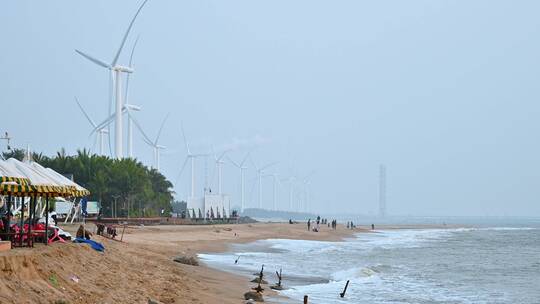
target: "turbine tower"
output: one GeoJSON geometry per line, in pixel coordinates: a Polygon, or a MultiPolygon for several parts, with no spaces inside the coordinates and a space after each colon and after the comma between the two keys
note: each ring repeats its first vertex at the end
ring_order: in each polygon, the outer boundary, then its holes
{"type": "MultiPolygon", "coordinates": [[[[104,155],[104,137],[109,134],[108,130],[105,127],[98,129],[96,135],[96,143],[99,143],[100,150],[99,151],[100,155],[104,155]]],[[[75,97],[75,100],[79,107],[82,112],[94,129],[98,127],[95,122],[91,119],[87,112],[84,109],[80,103],[77,97],[75,97]]]]}
{"type": "MultiPolygon", "coordinates": [[[[128,128],[127,132],[128,132],[127,136],[128,138],[127,142],[128,156],[129,158],[133,158],[133,133],[132,120],[131,115],[128,115],[128,128]]],[[[131,73],[129,73],[126,78],[125,101],[125,107],[131,107],[131,109],[136,111],[140,111],[140,107],[129,103],[129,82],[131,73]]],[[[129,62],[129,68],[134,69],[132,64],[134,52],[136,48],[139,39],[139,35],[136,39],[131,51],[129,62]]]]}
{"type": "Polygon", "coordinates": [[[179,178],[182,174],[188,161],[191,161],[191,194],[190,198],[194,198],[195,196],[195,159],[199,157],[205,157],[209,155],[207,154],[193,154],[190,149],[189,144],[185,135],[183,125],[181,125],[181,129],[183,138],[186,148],[187,153],[186,158],[180,171],[179,178]]]}
{"type": "Polygon", "coordinates": [[[279,175],[277,174],[268,174],[263,176],[264,177],[271,177],[272,179],[272,210],[275,211],[277,210],[276,205],[277,192],[276,181],[281,185],[281,183],[279,179],[279,175]]]}
{"type": "Polygon", "coordinates": [[[379,216],[382,218],[386,217],[386,169],[385,165],[381,164],[379,167],[379,216]]]}
{"type": "Polygon", "coordinates": [[[292,212],[293,210],[293,201],[294,183],[297,177],[291,176],[283,180],[289,184],[289,211],[292,212]]]}
{"type": "Polygon", "coordinates": [[[241,208],[240,212],[243,213],[245,205],[245,171],[249,168],[245,166],[244,165],[250,154],[249,152],[242,161],[238,164],[231,159],[232,158],[227,157],[232,164],[240,170],[240,174],[241,192],[241,208]]]}
{"type": "Polygon", "coordinates": [[[252,163],[255,168],[257,173],[258,185],[258,203],[259,209],[262,209],[262,179],[263,175],[265,172],[264,170],[276,164],[276,162],[270,163],[260,168],[258,167],[257,166],[251,157],[250,158],[252,163]]]}
{"type": "MultiPolygon", "coordinates": [[[[143,2],[132,19],[127,30],[124,35],[119,48],[116,53],[111,63],[107,63],[76,49],[77,53],[94,63],[109,70],[109,81],[110,87],[114,89],[116,93],[115,102],[115,157],[120,160],[123,156],[123,143],[122,116],[123,106],[121,90],[121,73],[132,73],[134,69],[117,64],[119,57],[132,27],[138,15],[148,0],[144,0],[143,2]]],[[[110,106],[112,103],[112,89],[110,92],[110,106]]],[[[109,105],[109,115],[111,113],[109,105]]]]}
{"type": "Polygon", "coordinates": [[[213,154],[218,172],[218,194],[221,195],[222,193],[222,165],[226,163],[223,160],[223,159],[228,151],[229,152],[231,150],[225,150],[218,158],[215,152],[213,146],[212,148],[213,154]]]}
{"type": "Polygon", "coordinates": [[[316,172],[314,171],[313,171],[305,177],[304,178],[302,181],[304,193],[304,212],[308,212],[309,202],[310,194],[309,190],[309,186],[311,183],[311,176],[316,172]]]}

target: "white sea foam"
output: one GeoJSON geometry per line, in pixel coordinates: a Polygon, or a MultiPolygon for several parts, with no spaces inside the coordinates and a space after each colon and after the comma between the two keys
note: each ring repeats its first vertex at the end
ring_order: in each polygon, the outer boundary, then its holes
{"type": "Polygon", "coordinates": [[[539,235],[535,229],[506,227],[495,228],[438,229],[428,230],[394,230],[368,234],[363,233],[346,242],[325,242],[282,239],[259,241],[252,244],[237,246],[234,253],[200,256],[204,262],[251,276],[264,264],[269,281],[275,280],[273,272],[283,267],[284,283],[288,288],[282,294],[300,302],[305,294],[310,295],[310,303],[444,303],[448,304],[489,303],[534,303],[535,295],[540,296],[540,291],[533,292],[527,289],[529,285],[520,283],[523,278],[528,282],[538,281],[539,275],[531,263],[538,260],[539,235]],[[341,299],[338,295],[342,290],[347,280],[351,282],[345,298],[341,299]],[[238,265],[233,265],[237,256],[241,256],[238,265]],[[521,256],[512,257],[508,252],[521,256]],[[510,286],[516,290],[504,290],[510,286]]]}

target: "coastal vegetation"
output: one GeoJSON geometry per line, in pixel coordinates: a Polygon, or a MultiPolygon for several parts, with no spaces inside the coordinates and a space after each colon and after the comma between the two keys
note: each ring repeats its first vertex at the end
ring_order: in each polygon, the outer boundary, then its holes
{"type": "MultiPolygon", "coordinates": [[[[128,211],[130,216],[156,216],[163,210],[168,214],[171,210],[171,204],[173,200],[172,183],[155,169],[147,167],[135,159],[125,158],[119,160],[92,154],[86,149],[80,150],[74,155],[67,155],[66,150],[62,149],[53,156],[47,156],[41,153],[31,153],[31,159],[45,167],[48,167],[68,177],[72,176],[75,182],[88,189],[91,193],[89,200],[102,202],[102,210],[105,216],[111,216],[113,206],[116,200],[117,208],[117,216],[126,216],[128,211]]],[[[14,158],[22,161],[25,157],[25,151],[21,149],[14,149],[3,153],[4,159],[14,158]]]]}

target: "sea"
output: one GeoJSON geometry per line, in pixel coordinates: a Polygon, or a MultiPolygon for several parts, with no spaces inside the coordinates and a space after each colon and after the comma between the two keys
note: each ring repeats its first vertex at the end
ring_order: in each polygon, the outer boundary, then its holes
{"type": "Polygon", "coordinates": [[[466,303],[511,303],[540,304],[540,220],[530,220],[525,222],[495,223],[483,222],[477,225],[460,228],[428,229],[403,229],[377,230],[372,233],[359,233],[348,239],[338,242],[277,239],[262,240],[247,244],[234,244],[229,252],[217,254],[201,254],[200,259],[209,266],[242,275],[251,280],[264,264],[265,279],[272,284],[277,282],[276,271],[282,271],[283,284],[286,289],[278,293],[281,297],[266,299],[272,303],[302,303],[305,294],[309,296],[309,303],[329,304],[334,303],[420,303],[424,304],[439,303],[451,304],[466,303]],[[339,297],[348,280],[349,285],[344,298],[339,297]]]}

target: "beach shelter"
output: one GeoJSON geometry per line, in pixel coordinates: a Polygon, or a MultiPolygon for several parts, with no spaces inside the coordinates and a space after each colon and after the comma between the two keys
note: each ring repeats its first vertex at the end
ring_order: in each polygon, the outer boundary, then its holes
{"type": "Polygon", "coordinates": [[[12,164],[0,159],[0,195],[5,197],[4,201],[6,205],[6,213],[4,221],[2,223],[5,230],[1,232],[5,234],[9,233],[11,220],[12,204],[13,198],[20,197],[22,206],[24,198],[30,196],[34,193],[36,189],[30,185],[30,180],[12,164]]]}
{"type": "MultiPolygon", "coordinates": [[[[71,190],[60,182],[56,181],[46,174],[36,169],[29,163],[24,163],[12,158],[5,161],[14,167],[26,177],[30,181],[30,185],[34,188],[34,192],[30,196],[31,198],[29,206],[29,216],[28,235],[30,238],[33,223],[34,223],[36,212],[37,198],[40,197],[45,199],[45,207],[48,212],[49,198],[59,196],[66,197],[71,195],[71,190]]],[[[24,221],[24,208],[21,208],[21,233],[23,233],[24,221]]],[[[45,235],[48,235],[48,215],[45,218],[45,235]]],[[[43,242],[47,243],[47,237],[45,237],[43,242]]]]}
{"type": "MultiPolygon", "coordinates": [[[[74,190],[73,196],[76,197],[81,197],[90,195],[90,191],[76,183],[70,179],[59,173],[49,168],[44,169],[52,176],[55,176],[58,180],[67,185],[73,188],[74,190]]],[[[35,163],[36,165],[40,166],[39,164],[35,163]]]]}
{"type": "Polygon", "coordinates": [[[24,163],[13,158],[9,158],[6,162],[11,164],[29,180],[31,185],[36,188],[35,195],[38,196],[48,197],[55,196],[70,196],[70,189],[60,183],[56,181],[49,176],[37,170],[29,163],[24,163]]]}
{"type": "Polygon", "coordinates": [[[29,195],[27,194],[32,193],[36,190],[30,185],[30,180],[12,164],[2,160],[0,160],[0,194],[7,196],[15,196],[19,197],[29,195]]]}
{"type": "MultiPolygon", "coordinates": [[[[49,168],[44,168],[35,162],[34,165],[38,166],[46,170],[47,173],[51,176],[72,189],[72,193],[73,201],[70,202],[73,213],[72,222],[76,215],[77,211],[81,210],[74,208],[75,204],[76,198],[82,198],[90,195],[90,191],[76,183],[70,179],[59,173],[49,168]]],[[[66,218],[65,222],[67,222],[69,218],[70,212],[66,218]]]]}

